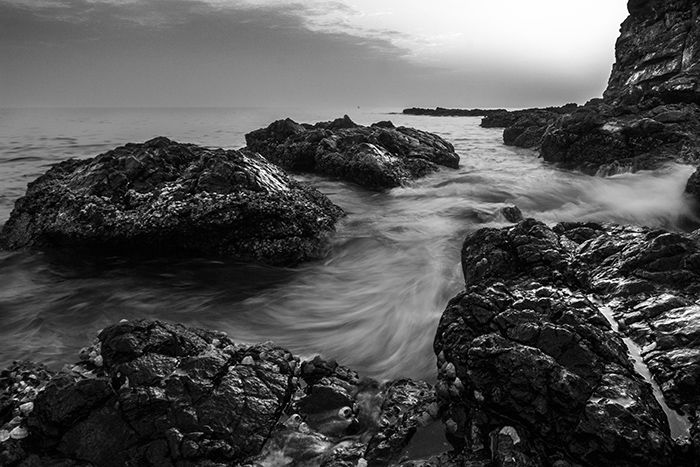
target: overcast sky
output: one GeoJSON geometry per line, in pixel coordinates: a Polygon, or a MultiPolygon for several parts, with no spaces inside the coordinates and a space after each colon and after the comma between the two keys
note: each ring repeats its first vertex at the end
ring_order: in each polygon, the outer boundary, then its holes
{"type": "Polygon", "coordinates": [[[0,106],[315,106],[354,105],[379,107],[432,106],[477,107],[515,107],[583,102],[603,93],[614,58],[614,43],[626,14],[626,0],[434,0],[417,2],[409,0],[0,0],[0,106]]]}

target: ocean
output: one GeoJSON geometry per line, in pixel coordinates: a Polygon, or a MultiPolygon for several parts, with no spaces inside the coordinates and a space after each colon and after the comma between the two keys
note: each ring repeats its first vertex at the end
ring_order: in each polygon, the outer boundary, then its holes
{"type": "Polygon", "coordinates": [[[672,164],[658,170],[599,177],[559,169],[543,162],[534,151],[503,146],[502,130],[480,128],[480,118],[411,116],[391,113],[394,109],[266,109],[246,108],[170,109],[0,109],[0,222],[4,222],[29,183],[55,163],[73,157],[90,157],[128,142],[141,142],[160,135],[206,146],[238,148],[244,145],[244,134],[286,116],[301,122],[329,121],[346,113],[360,125],[384,120],[437,133],[453,143],[462,159],[458,170],[444,169],[409,186],[374,193],[352,184],[309,175],[294,175],[314,185],[349,214],[339,223],[328,257],[293,268],[284,268],[187,258],[142,261],[120,258],[91,259],[40,252],[0,252],[0,368],[19,358],[37,360],[54,367],[76,360],[79,349],[94,338],[98,330],[121,319],[158,318],[221,330],[240,342],[273,341],[304,357],[319,353],[375,378],[411,377],[434,380],[435,364],[432,343],[438,320],[447,303],[462,287],[460,248],[465,235],[481,227],[506,225],[498,209],[515,204],[527,215],[549,223],[587,220],[626,223],[680,230],[698,226],[682,190],[694,167],[672,164]]]}

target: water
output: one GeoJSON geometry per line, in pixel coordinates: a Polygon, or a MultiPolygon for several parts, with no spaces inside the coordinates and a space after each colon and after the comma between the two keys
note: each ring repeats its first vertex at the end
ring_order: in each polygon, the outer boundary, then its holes
{"type": "Polygon", "coordinates": [[[15,199],[23,194],[27,184],[54,163],[69,157],[89,157],[129,141],[144,141],[158,135],[210,146],[241,147],[244,133],[289,115],[299,121],[328,120],[348,113],[356,122],[366,124],[385,119],[441,134],[454,143],[462,159],[459,170],[446,169],[410,186],[381,193],[370,192],[350,184],[311,176],[303,176],[349,213],[340,224],[328,258],[292,269],[188,259],[137,262],[116,258],[97,259],[65,257],[42,253],[0,253],[0,368],[15,359],[36,359],[56,366],[75,359],[78,349],[92,339],[98,329],[123,318],[160,318],[218,329],[243,342],[272,340],[303,356],[320,353],[376,378],[411,377],[433,379],[436,371],[432,343],[437,323],[446,304],[463,286],[458,254],[465,234],[480,227],[504,225],[495,212],[505,205],[516,204],[527,214],[547,222],[583,220],[612,221],[678,229],[686,227],[691,210],[683,195],[684,184],[694,168],[674,164],[658,171],[599,178],[556,169],[541,162],[532,151],[503,146],[500,130],[479,128],[479,118],[436,118],[421,116],[386,115],[389,110],[201,109],[38,109],[30,110],[0,110],[0,221],[7,219],[15,199]]]}
{"type": "MultiPolygon", "coordinates": [[[[689,418],[680,414],[669,407],[658,384],[654,380],[649,369],[642,356],[642,349],[631,338],[623,337],[623,341],[626,346],[636,372],[647,382],[651,385],[654,396],[659,403],[667,419],[671,436],[675,439],[686,437],[690,438],[690,432],[691,424],[689,418]]],[[[619,333],[619,325],[611,308],[603,305],[598,301],[595,300],[599,306],[600,311],[608,321],[615,332],[619,333]]]]}

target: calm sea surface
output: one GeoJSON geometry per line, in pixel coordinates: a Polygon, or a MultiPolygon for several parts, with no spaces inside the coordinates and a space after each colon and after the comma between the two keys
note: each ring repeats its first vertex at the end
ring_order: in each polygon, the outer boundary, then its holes
{"type": "Polygon", "coordinates": [[[90,260],[34,252],[0,253],[0,368],[17,359],[35,359],[57,366],[76,359],[79,348],[92,340],[99,329],[118,320],[144,317],[165,319],[222,330],[244,343],[271,340],[301,355],[324,354],[369,375],[381,378],[404,376],[431,379],[434,375],[433,339],[437,322],[449,298],[460,291],[462,280],[458,254],[465,234],[480,227],[504,225],[495,213],[503,206],[515,204],[527,215],[549,222],[583,220],[611,221],[681,229],[691,210],[683,195],[684,184],[694,168],[674,164],[658,171],[599,178],[560,170],[545,164],[531,151],[503,146],[500,130],[479,128],[480,118],[442,118],[396,115],[360,109],[321,111],[285,109],[0,109],[0,222],[7,220],[15,199],[23,195],[27,184],[57,162],[72,157],[90,157],[127,142],[141,142],[161,134],[181,142],[230,148],[243,147],[245,133],[287,116],[306,122],[332,119],[347,113],[361,125],[390,118],[395,124],[412,126],[439,134],[452,142],[462,158],[459,170],[445,169],[410,186],[377,194],[350,184],[311,176],[300,177],[316,186],[349,214],[339,225],[329,257],[292,269],[187,259],[139,262],[117,258],[90,260]]]}

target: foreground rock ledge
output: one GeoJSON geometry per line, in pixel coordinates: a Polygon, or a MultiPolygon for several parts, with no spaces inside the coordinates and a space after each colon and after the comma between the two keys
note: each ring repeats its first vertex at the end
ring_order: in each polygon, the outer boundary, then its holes
{"type": "Polygon", "coordinates": [[[179,143],[160,137],[141,144],[128,144],[90,159],[65,161],[53,167],[45,174],[29,184],[26,195],[18,200],[9,220],[0,234],[0,244],[4,249],[70,247],[124,254],[179,254],[210,255],[280,264],[291,264],[321,256],[325,237],[333,231],[335,222],[342,216],[342,210],[315,189],[292,180],[277,168],[258,155],[249,151],[214,149],[179,143]]]}
{"type": "Polygon", "coordinates": [[[297,123],[290,119],[275,121],[266,128],[253,131],[245,136],[248,148],[261,154],[269,160],[289,170],[322,174],[348,181],[373,189],[382,189],[402,186],[408,181],[422,177],[437,170],[439,166],[457,168],[460,160],[451,143],[434,134],[406,127],[396,127],[390,122],[379,122],[368,127],[355,124],[349,116],[329,122],[322,122],[314,125],[297,123]]]}
{"type": "Polygon", "coordinates": [[[466,238],[461,256],[467,288],[450,302],[441,319],[435,341],[439,372],[436,390],[451,443],[469,459],[497,460],[496,465],[694,466],[700,458],[700,302],[700,245],[697,234],[678,234],[658,230],[610,225],[570,223],[550,227],[528,218],[511,228],[480,230],[466,238]],[[641,355],[633,366],[626,344],[637,345],[641,355]],[[646,365],[657,387],[652,387],[638,368],[646,365]],[[613,313],[621,329],[617,334],[605,316],[613,313]],[[512,449],[505,454],[493,448],[504,443],[512,449]]]}
{"type": "Polygon", "coordinates": [[[19,363],[0,373],[0,465],[88,465],[105,466],[144,465],[213,466],[246,465],[252,466],[289,465],[349,466],[399,464],[414,434],[429,427],[438,411],[431,385],[402,379],[384,384],[371,380],[361,380],[354,371],[318,358],[302,362],[287,351],[272,344],[239,345],[220,333],[157,321],[140,320],[111,326],[100,332],[94,345],[81,351],[81,362],[54,374],[39,365],[19,363]]]}

